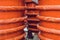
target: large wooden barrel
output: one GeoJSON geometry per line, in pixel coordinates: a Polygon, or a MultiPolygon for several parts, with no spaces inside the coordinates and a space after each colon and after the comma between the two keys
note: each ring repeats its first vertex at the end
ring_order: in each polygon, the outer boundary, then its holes
{"type": "Polygon", "coordinates": [[[25,28],[24,21],[26,18],[24,15],[24,0],[0,0],[0,40],[23,40],[23,39],[25,35],[24,31],[22,30],[25,28]]]}
{"type": "Polygon", "coordinates": [[[43,40],[60,40],[60,0],[39,0],[39,5],[35,7],[39,8],[40,11],[40,15],[37,16],[40,20],[41,21],[39,25],[38,26],[39,31],[40,29],[39,35],[40,39],[43,40]],[[40,32],[41,32],[41,33],[40,34],[40,32]]]}

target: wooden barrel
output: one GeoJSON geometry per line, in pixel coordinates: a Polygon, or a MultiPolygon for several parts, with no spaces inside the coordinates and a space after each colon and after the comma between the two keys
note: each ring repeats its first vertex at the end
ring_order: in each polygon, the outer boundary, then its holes
{"type": "Polygon", "coordinates": [[[42,32],[40,33],[39,31],[39,36],[41,40],[60,40],[60,0],[39,0],[39,5],[35,7],[39,8],[40,12],[40,15],[37,16],[41,22],[40,23],[37,27],[38,27],[38,29],[42,32]]]}
{"type": "Polygon", "coordinates": [[[24,0],[0,0],[0,40],[24,40],[21,38],[24,38],[25,34],[23,30],[25,28],[24,21],[26,18],[24,15],[24,0]]]}

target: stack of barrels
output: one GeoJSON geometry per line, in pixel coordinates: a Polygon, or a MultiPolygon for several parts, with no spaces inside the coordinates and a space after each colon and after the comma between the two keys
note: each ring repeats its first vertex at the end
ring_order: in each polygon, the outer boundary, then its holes
{"type": "Polygon", "coordinates": [[[24,4],[24,0],[0,0],[0,40],[24,40],[24,38],[25,34],[23,30],[25,28],[25,24],[24,21],[26,18],[24,15],[24,6],[23,8],[24,4]]]}
{"type": "Polygon", "coordinates": [[[28,18],[27,17],[28,26],[28,30],[30,30],[34,32],[38,32],[37,25],[39,21],[36,16],[39,14],[39,11],[35,9],[30,8],[33,7],[34,7],[38,4],[36,4],[31,0],[30,1],[28,0],[24,1],[26,2],[27,11],[26,14],[28,18]]]}
{"type": "Polygon", "coordinates": [[[38,33],[37,25],[39,22],[39,21],[36,16],[39,14],[39,11],[33,8],[34,7],[37,5],[35,1],[36,0],[25,0],[26,4],[26,9],[27,7],[25,15],[26,14],[27,15],[27,19],[28,31],[28,38],[32,39],[33,37],[32,33],[38,33]]]}
{"type": "MultiPolygon", "coordinates": [[[[60,40],[60,26],[59,28],[60,24],[60,0],[0,0],[0,40],[26,40],[24,38],[25,34],[24,31],[25,25],[25,21],[26,21],[28,26],[28,31],[29,29],[28,33],[31,34],[31,32],[33,32],[38,33],[36,32],[40,31],[38,34],[39,38],[42,40],[60,40]],[[25,19],[27,18],[27,22],[25,19]],[[25,15],[26,13],[26,17],[25,15]]],[[[29,36],[31,36],[30,34],[29,36]]]]}

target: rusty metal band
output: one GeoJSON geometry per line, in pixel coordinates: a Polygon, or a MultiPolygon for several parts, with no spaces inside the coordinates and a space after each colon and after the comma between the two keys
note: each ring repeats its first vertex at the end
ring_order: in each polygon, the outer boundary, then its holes
{"type": "Polygon", "coordinates": [[[15,32],[21,30],[25,28],[25,25],[24,25],[17,27],[8,29],[0,30],[0,35],[3,34],[5,34],[15,32]]]}
{"type": "Polygon", "coordinates": [[[38,29],[32,28],[28,28],[28,30],[36,31],[40,31],[38,29]]]}
{"type": "Polygon", "coordinates": [[[21,40],[25,35],[25,33],[23,34],[13,38],[7,39],[4,40],[21,40]]]}
{"type": "Polygon", "coordinates": [[[5,11],[8,10],[23,10],[27,7],[23,6],[0,6],[0,10],[4,11],[5,9],[5,11]]]}
{"type": "Polygon", "coordinates": [[[37,5],[39,6],[31,7],[26,8],[29,9],[33,9],[44,10],[49,10],[53,11],[57,10],[55,11],[60,11],[60,5],[37,5]]]}
{"type": "Polygon", "coordinates": [[[16,22],[23,21],[28,17],[26,16],[27,17],[22,17],[16,18],[6,19],[2,19],[0,20],[0,24],[7,23],[11,23],[16,22]]]}
{"type": "Polygon", "coordinates": [[[36,6],[37,9],[44,10],[60,10],[60,5],[39,5],[41,6],[36,6]]]}
{"type": "Polygon", "coordinates": [[[20,6],[0,6],[0,10],[21,10],[30,9],[34,9],[45,10],[60,10],[60,5],[41,5],[39,6],[32,7],[20,6]]]}
{"type": "Polygon", "coordinates": [[[38,15],[38,13],[28,13],[27,11],[26,15],[38,15]]]}
{"type": "Polygon", "coordinates": [[[38,34],[39,38],[42,40],[54,40],[43,36],[40,34],[38,34]]]}
{"type": "Polygon", "coordinates": [[[51,17],[41,16],[38,15],[37,18],[40,20],[46,21],[55,22],[60,22],[60,18],[51,17]]]}
{"type": "Polygon", "coordinates": [[[60,35],[60,30],[49,28],[48,28],[41,26],[37,25],[37,28],[42,31],[44,32],[53,33],[51,34],[56,34],[60,35]]]}
{"type": "Polygon", "coordinates": [[[40,21],[38,19],[32,18],[30,18],[26,20],[30,21],[40,21]]]}
{"type": "Polygon", "coordinates": [[[30,24],[28,25],[37,26],[37,24],[31,24],[33,23],[30,24]]]}

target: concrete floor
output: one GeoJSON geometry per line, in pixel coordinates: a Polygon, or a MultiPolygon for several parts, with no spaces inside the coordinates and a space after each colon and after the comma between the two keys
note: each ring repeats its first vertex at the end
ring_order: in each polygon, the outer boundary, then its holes
{"type": "Polygon", "coordinates": [[[34,38],[32,39],[28,39],[27,36],[28,31],[27,33],[28,29],[26,28],[24,29],[26,33],[26,37],[25,35],[26,40],[39,40],[38,35],[34,33],[33,34],[34,38]]]}
{"type": "Polygon", "coordinates": [[[28,39],[26,34],[26,40],[39,40],[38,35],[36,34],[34,34],[34,38],[32,39],[28,39]]]}
{"type": "Polygon", "coordinates": [[[37,35],[35,35],[33,40],[39,40],[39,39],[37,35]]]}
{"type": "Polygon", "coordinates": [[[25,40],[39,40],[39,39],[36,34],[34,37],[34,39],[28,39],[28,38],[25,40]]]}

